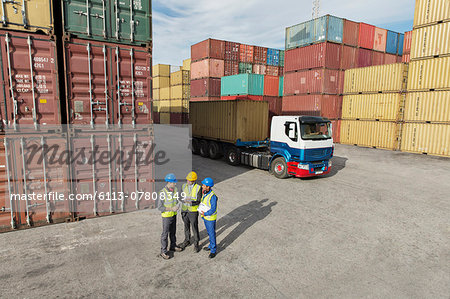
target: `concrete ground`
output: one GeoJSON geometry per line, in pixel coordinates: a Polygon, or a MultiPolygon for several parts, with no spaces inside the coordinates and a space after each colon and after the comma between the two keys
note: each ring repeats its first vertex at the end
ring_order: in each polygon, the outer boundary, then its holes
{"type": "MultiPolygon", "coordinates": [[[[194,254],[191,247],[167,261],[157,257],[160,247],[161,218],[156,211],[150,210],[71,223],[0,234],[0,297],[16,298],[45,297],[144,297],[183,298],[195,296],[201,297],[308,298],[450,298],[450,159],[423,156],[394,152],[337,145],[334,160],[334,171],[326,177],[303,180],[296,179],[278,180],[264,171],[241,167],[229,167],[225,162],[193,157],[194,165],[201,177],[212,176],[218,182],[215,189],[219,197],[219,218],[217,226],[219,252],[215,260],[208,260],[206,251],[194,254]]],[[[183,240],[182,223],[179,217],[177,236],[179,241],[183,240]]],[[[202,245],[207,244],[206,233],[201,223],[202,245]]]]}

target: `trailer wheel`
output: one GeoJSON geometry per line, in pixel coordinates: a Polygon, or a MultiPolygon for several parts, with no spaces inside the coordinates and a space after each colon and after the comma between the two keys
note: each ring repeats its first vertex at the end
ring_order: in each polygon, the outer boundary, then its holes
{"type": "Polygon", "coordinates": [[[199,152],[201,156],[206,158],[209,157],[209,153],[208,148],[209,150],[209,145],[207,141],[205,140],[201,140],[199,146],[199,152]]]}
{"type": "Polygon", "coordinates": [[[209,146],[208,151],[209,149],[209,155],[211,159],[217,159],[221,157],[222,155],[222,153],[219,145],[217,142],[211,141],[210,143],[209,141],[209,146]]]}
{"type": "Polygon", "coordinates": [[[227,163],[233,166],[236,166],[240,164],[241,157],[240,156],[241,154],[238,148],[234,147],[230,147],[227,151],[226,153],[226,157],[227,163]]]}
{"type": "Polygon", "coordinates": [[[271,165],[271,174],[272,172],[274,176],[280,179],[284,179],[288,177],[289,176],[288,173],[287,165],[284,158],[280,157],[279,157],[275,159],[274,160],[271,165]]]}
{"type": "Polygon", "coordinates": [[[197,138],[193,138],[191,142],[191,149],[193,154],[198,155],[200,152],[200,143],[198,139],[197,138]]]}

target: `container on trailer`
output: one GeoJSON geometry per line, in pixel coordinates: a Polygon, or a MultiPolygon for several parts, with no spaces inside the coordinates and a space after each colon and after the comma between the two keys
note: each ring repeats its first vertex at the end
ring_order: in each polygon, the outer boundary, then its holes
{"type": "Polygon", "coordinates": [[[450,5],[449,1],[443,0],[416,0],[415,5],[414,24],[413,22],[414,29],[428,25],[435,24],[444,21],[450,21],[450,5]]]}
{"type": "Polygon", "coordinates": [[[286,72],[290,72],[300,70],[315,68],[320,68],[322,67],[332,69],[339,69],[341,61],[342,53],[342,46],[334,43],[325,42],[321,43],[312,45],[294,49],[287,51],[285,55],[286,62],[285,69],[286,72]]]}
{"type": "Polygon", "coordinates": [[[418,123],[404,123],[402,131],[401,151],[407,152],[432,155],[450,157],[450,124],[440,124],[418,123]]]}
{"type": "Polygon", "coordinates": [[[225,57],[225,42],[220,40],[208,39],[191,46],[191,56],[192,62],[194,62],[207,58],[223,60],[225,57]]]}
{"type": "Polygon", "coordinates": [[[302,115],[319,116],[326,117],[330,119],[337,119],[341,118],[342,104],[342,96],[334,95],[295,95],[293,96],[284,96],[283,99],[282,108],[283,114],[288,115],[302,115]]]}
{"type": "Polygon", "coordinates": [[[343,45],[342,50],[342,52],[339,69],[340,69],[344,70],[358,67],[358,55],[359,49],[354,47],[343,45]]]}
{"type": "Polygon", "coordinates": [[[313,43],[314,30],[313,21],[306,21],[306,22],[286,28],[286,44],[285,46],[286,50],[304,46],[313,43]]]}
{"type": "Polygon", "coordinates": [[[348,119],[372,120],[389,121],[400,121],[401,111],[404,101],[404,95],[399,93],[386,93],[382,94],[367,94],[347,95],[343,97],[342,112],[342,119],[348,119]]]}
{"type": "Polygon", "coordinates": [[[266,96],[277,97],[279,96],[279,87],[280,77],[276,76],[264,76],[264,84],[263,88],[264,90],[263,94],[266,96]]]}
{"type": "Polygon", "coordinates": [[[396,55],[398,51],[399,41],[399,34],[395,32],[392,31],[388,31],[387,33],[386,48],[386,53],[392,54],[396,55]]]}
{"type": "Polygon", "coordinates": [[[436,91],[432,92],[411,92],[407,93],[406,97],[404,113],[404,120],[408,122],[443,122],[450,123],[450,91],[436,91]]]}
{"type": "Polygon", "coordinates": [[[227,61],[239,62],[240,58],[240,44],[235,42],[225,41],[225,52],[224,59],[227,61]]]}
{"type": "Polygon", "coordinates": [[[170,116],[170,124],[188,124],[188,114],[184,113],[171,113],[170,116]]]}
{"type": "Polygon", "coordinates": [[[408,91],[417,91],[424,90],[422,91],[444,90],[442,89],[449,90],[450,88],[450,57],[444,57],[442,58],[438,58],[421,60],[413,61],[409,63],[408,85],[408,91]]]}
{"type": "Polygon", "coordinates": [[[374,31],[374,43],[373,50],[383,52],[385,52],[386,48],[387,36],[387,30],[385,29],[380,28],[376,27],[374,31]]]}
{"type": "Polygon", "coordinates": [[[239,62],[237,61],[225,60],[224,65],[224,76],[228,76],[235,75],[239,74],[239,62]]]}
{"type": "Polygon", "coordinates": [[[152,76],[155,77],[170,77],[170,65],[159,64],[152,66],[152,76]]]}
{"type": "Polygon", "coordinates": [[[253,67],[253,73],[256,74],[264,75],[266,74],[266,70],[267,66],[262,64],[254,64],[253,67]]]}
{"type": "Polygon", "coordinates": [[[344,19],[343,28],[343,42],[345,45],[354,46],[354,47],[358,46],[359,36],[359,23],[344,19]]]}
{"type": "Polygon", "coordinates": [[[336,43],[343,43],[343,24],[344,20],[341,18],[329,15],[328,15],[314,19],[314,33],[313,42],[318,43],[326,41],[330,41],[336,43]]]}
{"type": "Polygon", "coordinates": [[[269,64],[266,68],[266,75],[273,76],[279,76],[280,74],[280,69],[282,69],[282,68],[275,66],[271,66],[269,64]]]}
{"type": "Polygon", "coordinates": [[[264,95],[264,76],[256,74],[241,74],[233,76],[222,77],[221,82],[221,96],[236,95],[257,95],[261,96],[264,95]]]}
{"type": "Polygon", "coordinates": [[[250,63],[246,63],[243,62],[239,63],[239,74],[251,74],[253,70],[253,65],[250,63]]]}
{"type": "Polygon", "coordinates": [[[212,59],[203,59],[205,60],[198,61],[191,64],[191,80],[203,78],[220,78],[224,76],[224,60],[212,59]]]}
{"type": "Polygon", "coordinates": [[[293,73],[287,73],[284,77],[284,95],[286,96],[290,95],[307,94],[338,94],[342,93],[339,87],[339,83],[340,71],[336,70],[322,69],[317,69],[313,70],[302,71],[293,73]]]}
{"type": "Polygon", "coordinates": [[[411,55],[411,59],[414,60],[424,58],[431,58],[450,54],[450,44],[448,38],[450,35],[450,22],[434,25],[420,28],[413,31],[412,35],[411,55]]]}
{"type": "Polygon", "coordinates": [[[260,64],[265,65],[267,62],[267,55],[268,49],[264,47],[254,46],[254,54],[253,63],[256,64],[260,64]]]}
{"type": "Polygon", "coordinates": [[[340,143],[345,144],[356,145],[366,147],[371,147],[392,150],[397,150],[399,146],[399,139],[400,125],[395,122],[372,121],[350,120],[342,120],[341,125],[340,143]]]}
{"type": "Polygon", "coordinates": [[[174,72],[170,74],[170,85],[174,86],[177,85],[189,85],[190,83],[190,71],[189,71],[179,70],[181,71],[174,72]]]}
{"type": "Polygon", "coordinates": [[[359,23],[359,35],[358,46],[362,48],[369,49],[373,49],[374,42],[375,26],[364,23],[359,23]]]}
{"type": "Polygon", "coordinates": [[[254,46],[242,44],[240,46],[240,62],[249,63],[253,63],[254,50],[254,46]]]}
{"type": "Polygon", "coordinates": [[[213,78],[207,78],[205,79],[192,80],[191,83],[191,91],[190,95],[192,100],[192,97],[220,97],[221,89],[221,79],[213,78]]]}
{"type": "Polygon", "coordinates": [[[267,52],[267,65],[278,66],[279,66],[280,56],[280,51],[276,49],[268,49],[267,52]]]}

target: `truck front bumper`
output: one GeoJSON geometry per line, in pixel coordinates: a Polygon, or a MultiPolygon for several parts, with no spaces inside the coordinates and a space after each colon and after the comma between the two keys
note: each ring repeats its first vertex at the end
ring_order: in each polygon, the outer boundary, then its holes
{"type": "Polygon", "coordinates": [[[332,167],[331,162],[326,162],[318,164],[308,163],[288,162],[288,172],[289,174],[299,178],[304,178],[325,175],[329,173],[330,173],[332,167]]]}

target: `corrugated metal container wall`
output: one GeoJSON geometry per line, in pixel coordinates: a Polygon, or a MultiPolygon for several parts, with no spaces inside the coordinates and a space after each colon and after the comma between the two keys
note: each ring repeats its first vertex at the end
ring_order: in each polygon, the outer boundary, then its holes
{"type": "Polygon", "coordinates": [[[340,143],[341,124],[341,122],[343,121],[339,120],[331,120],[332,126],[332,130],[333,142],[336,143],[340,143]]]}
{"type": "Polygon", "coordinates": [[[106,42],[132,44],[142,46],[149,46],[152,40],[151,1],[96,1],[74,0],[63,0],[63,21],[65,34],[72,37],[77,37],[85,39],[92,39],[106,42]]]}
{"type": "Polygon", "coordinates": [[[279,53],[280,51],[276,49],[268,49],[267,52],[267,63],[268,65],[279,66],[279,59],[280,61],[279,53]]]}
{"type": "Polygon", "coordinates": [[[426,154],[450,157],[450,124],[433,124],[411,123],[405,123],[403,126],[402,134],[401,151],[408,152],[426,154]]]}
{"type": "Polygon", "coordinates": [[[267,53],[268,49],[263,47],[255,46],[254,49],[254,55],[253,62],[256,64],[266,64],[267,62],[267,53]]]}
{"type": "Polygon", "coordinates": [[[160,113],[158,112],[153,112],[153,123],[156,124],[160,124],[160,113]]]}
{"type": "Polygon", "coordinates": [[[224,58],[226,61],[230,61],[239,62],[240,58],[240,44],[235,42],[225,41],[225,54],[224,58]]]}
{"type": "Polygon", "coordinates": [[[191,72],[182,70],[180,71],[179,71],[171,73],[170,78],[170,85],[174,86],[175,85],[182,85],[180,84],[189,85],[190,83],[190,73],[191,72]]]}
{"type": "Polygon", "coordinates": [[[358,53],[359,49],[358,48],[346,46],[344,45],[342,49],[342,53],[340,63],[341,63],[339,68],[343,70],[354,68],[356,68],[358,64],[358,53]]]}
{"type": "Polygon", "coordinates": [[[407,54],[411,52],[412,38],[413,31],[409,31],[404,33],[404,43],[402,55],[407,54]]]}
{"type": "Polygon", "coordinates": [[[293,96],[287,96],[283,97],[282,110],[284,115],[304,115],[319,116],[326,117],[330,119],[337,119],[341,118],[342,104],[342,96],[332,95],[297,95],[293,96]]]}
{"type": "Polygon", "coordinates": [[[400,34],[399,32],[399,41],[397,55],[400,55],[400,57],[403,53],[404,38],[404,34],[400,34]]]}
{"type": "Polygon", "coordinates": [[[3,82],[2,87],[3,91],[0,95],[1,111],[1,117],[4,125],[8,124],[11,128],[14,124],[23,125],[32,125],[35,123],[42,126],[54,124],[61,124],[61,120],[56,43],[46,36],[34,34],[9,32],[0,30],[1,56],[1,66],[3,82]]]}
{"type": "Polygon", "coordinates": [[[221,99],[220,96],[214,97],[211,96],[207,97],[198,97],[194,98],[192,97],[190,98],[190,102],[195,102],[212,101],[217,101],[221,99]]]}
{"type": "Polygon", "coordinates": [[[237,61],[233,61],[225,60],[224,65],[224,76],[229,76],[239,74],[239,62],[237,61]]]}
{"type": "Polygon", "coordinates": [[[410,55],[409,53],[407,54],[403,54],[402,59],[401,57],[401,62],[404,63],[409,63],[410,61],[410,55]]]}
{"type": "Polygon", "coordinates": [[[408,91],[418,91],[423,90],[425,91],[433,89],[450,89],[450,57],[445,57],[441,58],[438,58],[414,61],[409,64],[410,65],[408,79],[408,91]]]}
{"type": "Polygon", "coordinates": [[[264,95],[264,76],[256,74],[242,74],[233,76],[222,77],[221,82],[221,96],[236,95],[257,95],[261,96],[264,95]]]}
{"type": "Polygon", "coordinates": [[[170,124],[170,113],[160,113],[160,124],[170,124]]]}
{"type": "Polygon", "coordinates": [[[342,46],[337,44],[327,42],[308,46],[290,50],[286,52],[286,62],[285,71],[289,72],[306,69],[323,67],[331,69],[340,69],[342,46]]]}
{"type": "Polygon", "coordinates": [[[171,99],[189,99],[190,97],[190,85],[178,85],[174,86],[171,86],[171,99]]]}
{"type": "Polygon", "coordinates": [[[284,76],[284,67],[279,67],[278,70],[278,76],[284,76]]]}
{"type": "Polygon", "coordinates": [[[386,42],[387,34],[387,30],[376,27],[374,33],[374,43],[373,50],[379,51],[381,52],[385,52],[386,48],[386,42]]]}
{"type": "Polygon", "coordinates": [[[382,52],[378,52],[374,51],[373,53],[372,60],[372,65],[374,66],[379,65],[383,65],[385,62],[385,56],[386,54],[382,52]]]}
{"type": "Polygon", "coordinates": [[[160,94],[159,99],[162,100],[169,100],[171,98],[170,91],[171,93],[171,88],[169,87],[165,87],[167,88],[163,88],[159,90],[160,92],[160,94]]]}
{"type": "Polygon", "coordinates": [[[361,48],[359,48],[358,51],[358,61],[357,66],[360,67],[367,67],[372,65],[373,61],[373,52],[374,51],[361,48]]]}
{"type": "Polygon", "coordinates": [[[268,136],[268,119],[269,111],[268,103],[263,101],[254,101],[237,100],[233,101],[195,102],[190,102],[190,122],[192,125],[192,135],[195,137],[202,137],[234,143],[239,139],[243,142],[265,140],[268,136]]]}
{"type": "Polygon", "coordinates": [[[203,78],[220,78],[224,76],[224,60],[212,59],[203,59],[205,60],[198,61],[191,64],[191,80],[203,78]]]}
{"type": "Polygon", "coordinates": [[[286,29],[286,50],[292,49],[298,47],[299,47],[313,43],[313,32],[314,30],[313,25],[313,21],[309,21],[290,27],[286,29]]]}
{"type": "Polygon", "coordinates": [[[436,91],[434,92],[413,92],[407,93],[405,105],[404,120],[408,122],[445,122],[450,123],[450,91],[436,91]]]}
{"type": "Polygon", "coordinates": [[[384,56],[384,64],[393,64],[398,62],[398,57],[400,57],[392,54],[385,53],[384,56]]]}
{"type": "Polygon", "coordinates": [[[245,63],[241,62],[240,64],[239,62],[239,74],[251,74],[253,70],[253,67],[251,63],[245,63]]]}
{"type": "Polygon", "coordinates": [[[279,83],[280,81],[278,76],[264,76],[263,78],[264,82],[263,86],[264,92],[262,93],[266,96],[270,96],[277,97],[279,96],[279,83]]]}
{"type": "Polygon", "coordinates": [[[206,40],[191,46],[191,58],[192,62],[193,62],[207,58],[210,58],[222,60],[224,59],[225,51],[225,42],[223,41],[211,39],[206,40]]]}
{"type": "Polygon", "coordinates": [[[354,46],[358,46],[359,36],[359,23],[344,19],[343,30],[343,43],[346,45],[354,46]]]}
{"type": "Polygon", "coordinates": [[[362,48],[369,49],[373,49],[374,40],[375,26],[364,23],[359,23],[359,37],[358,46],[362,48]]]}
{"type": "Polygon", "coordinates": [[[18,30],[22,31],[37,32],[41,31],[49,35],[54,34],[54,25],[52,1],[46,0],[36,0],[32,1],[2,1],[2,22],[0,22],[1,29],[18,30]]]}
{"type": "Polygon", "coordinates": [[[392,31],[388,31],[387,33],[386,48],[386,52],[392,54],[397,54],[399,42],[399,34],[397,33],[392,31]]]}
{"type": "Polygon", "coordinates": [[[378,120],[387,121],[399,121],[401,105],[402,105],[404,96],[398,93],[387,93],[385,94],[376,94],[354,95],[347,95],[343,97],[342,112],[342,118],[345,119],[378,120]]]}
{"type": "Polygon", "coordinates": [[[421,27],[425,25],[435,24],[441,21],[445,21],[450,20],[450,2],[447,0],[416,0],[415,8],[414,23],[414,28],[421,27]]]}
{"type": "Polygon", "coordinates": [[[339,89],[339,76],[341,71],[336,70],[320,69],[315,70],[311,70],[292,73],[286,73],[284,80],[284,95],[308,94],[311,93],[340,94],[342,93],[339,89]]]}
{"type": "Polygon", "coordinates": [[[243,62],[249,63],[253,63],[254,49],[254,47],[253,46],[241,44],[240,47],[240,61],[243,62]]]}
{"type": "Polygon", "coordinates": [[[341,125],[341,129],[340,142],[343,144],[348,144],[366,147],[372,147],[393,150],[398,149],[398,141],[399,125],[394,122],[368,121],[347,120],[342,120],[341,125]]]}
{"type": "Polygon", "coordinates": [[[185,71],[190,71],[191,61],[191,59],[185,59],[184,61],[183,59],[183,64],[182,69],[185,71]]]}
{"type": "Polygon", "coordinates": [[[189,122],[188,118],[188,114],[186,113],[171,113],[170,116],[170,124],[188,124],[189,122]]]}
{"type": "Polygon", "coordinates": [[[165,88],[170,86],[170,77],[156,77],[154,78],[153,79],[153,88],[156,89],[165,88]]]}
{"type": "Polygon", "coordinates": [[[191,83],[191,90],[190,94],[192,100],[192,97],[220,97],[221,83],[221,79],[211,78],[205,78],[207,79],[192,80],[191,83]]]}
{"type": "Polygon", "coordinates": [[[443,55],[450,54],[450,43],[449,39],[450,35],[450,22],[420,28],[413,31],[413,35],[412,39],[413,43],[411,46],[411,59],[426,58],[432,58],[435,56],[439,56],[443,55]]]}
{"type": "Polygon", "coordinates": [[[283,96],[284,80],[284,76],[280,76],[282,77],[279,77],[279,97],[282,97],[283,96]]]}
{"type": "Polygon", "coordinates": [[[266,73],[266,65],[256,64],[254,64],[253,67],[253,73],[263,75],[267,74],[266,73]]]}
{"type": "Polygon", "coordinates": [[[280,74],[280,70],[284,69],[282,68],[280,68],[276,66],[272,66],[268,65],[266,68],[266,75],[273,76],[279,76],[280,74]]]}
{"type": "Polygon", "coordinates": [[[320,42],[329,41],[337,43],[342,43],[343,39],[343,19],[329,15],[324,16],[314,20],[314,39],[313,37],[314,42],[320,42]]]}
{"type": "Polygon", "coordinates": [[[152,73],[153,77],[170,77],[170,65],[169,65],[157,64],[159,65],[154,65],[152,68],[152,73]]]}

